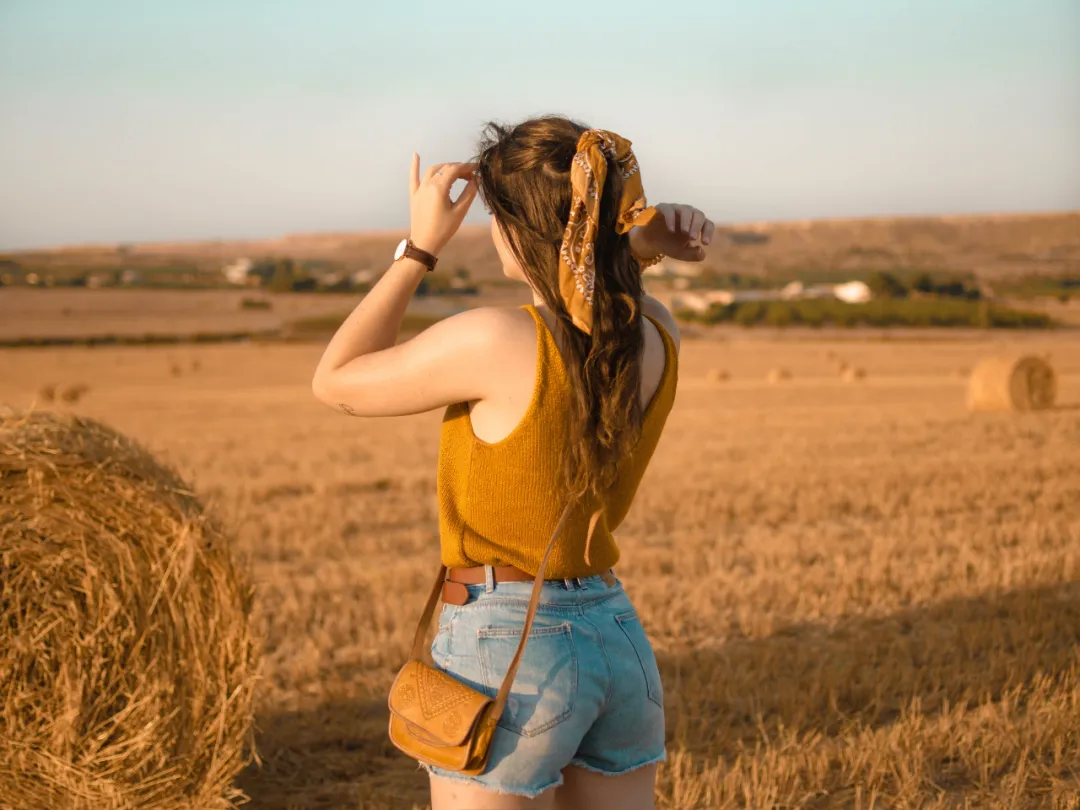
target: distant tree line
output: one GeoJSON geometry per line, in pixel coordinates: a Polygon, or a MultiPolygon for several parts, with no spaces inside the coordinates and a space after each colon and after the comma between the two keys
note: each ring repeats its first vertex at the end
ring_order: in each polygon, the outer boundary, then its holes
{"type": "Polygon", "coordinates": [[[890,298],[905,298],[911,296],[935,296],[976,301],[982,298],[981,290],[976,285],[957,278],[950,278],[938,281],[930,272],[921,272],[912,279],[910,286],[904,283],[898,276],[888,272],[879,271],[870,274],[866,282],[875,297],[890,298]]]}
{"type": "MultiPolygon", "coordinates": [[[[124,264],[76,265],[17,261],[14,257],[0,256],[0,286],[61,287],[142,287],[176,289],[235,288],[239,279],[227,279],[219,262],[180,260],[170,261],[128,261],[130,249],[122,245],[117,254],[124,264]]],[[[272,292],[366,292],[378,278],[372,271],[360,271],[344,262],[317,259],[299,260],[289,256],[279,257],[270,256],[254,259],[242,277],[247,287],[255,287],[272,292]]],[[[480,288],[470,279],[470,269],[460,266],[452,271],[443,267],[421,279],[416,295],[477,294],[480,288]]]]}
{"type": "Polygon", "coordinates": [[[1046,328],[1054,324],[1047,314],[994,305],[985,300],[979,301],[960,299],[919,299],[884,297],[864,303],[854,304],[834,299],[815,299],[784,301],[755,301],[714,304],[702,313],[687,309],[677,311],[675,315],[684,320],[706,323],[732,323],[744,326],[763,326],[782,327],[799,325],[814,327],[832,326],[851,327],[861,326],[878,327],[900,326],[915,327],[1034,328],[1046,328]]]}
{"type": "MultiPolygon", "coordinates": [[[[277,259],[260,259],[254,263],[247,275],[259,278],[259,285],[271,292],[366,292],[371,286],[370,281],[356,281],[353,274],[348,273],[340,266],[325,262],[297,262],[288,257],[277,259]]],[[[420,296],[454,294],[476,294],[480,289],[470,281],[470,270],[461,266],[448,276],[444,271],[427,274],[420,281],[416,294],[420,296]]]]}

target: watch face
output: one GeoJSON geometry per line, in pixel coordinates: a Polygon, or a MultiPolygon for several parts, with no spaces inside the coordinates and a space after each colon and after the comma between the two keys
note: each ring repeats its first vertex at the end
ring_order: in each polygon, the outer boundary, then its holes
{"type": "Polygon", "coordinates": [[[394,255],[394,259],[397,260],[401,259],[404,255],[407,244],[407,238],[401,240],[396,249],[394,255]]]}

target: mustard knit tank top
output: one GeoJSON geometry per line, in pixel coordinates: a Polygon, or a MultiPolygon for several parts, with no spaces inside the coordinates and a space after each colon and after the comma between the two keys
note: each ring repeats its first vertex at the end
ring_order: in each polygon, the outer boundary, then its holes
{"type": "MultiPolygon", "coordinates": [[[[566,448],[567,422],[572,393],[564,362],[547,324],[533,305],[524,305],[536,321],[538,344],[536,376],[532,398],[524,417],[506,438],[491,444],[474,436],[467,401],[448,406],[442,421],[437,476],[441,559],[446,566],[511,565],[535,575],[544,551],[566,503],[560,495],[561,465],[566,448]]],[[[660,323],[650,316],[665,344],[665,365],[661,382],[645,410],[640,439],[620,469],[620,483],[600,504],[588,499],[573,509],[549,559],[545,578],[582,577],[599,573],[618,562],[619,550],[612,533],[625,518],[672,407],[677,386],[678,358],[672,338],[660,323]],[[590,565],[583,558],[590,514],[602,505],[605,511],[595,527],[589,550],[590,565]]]]}

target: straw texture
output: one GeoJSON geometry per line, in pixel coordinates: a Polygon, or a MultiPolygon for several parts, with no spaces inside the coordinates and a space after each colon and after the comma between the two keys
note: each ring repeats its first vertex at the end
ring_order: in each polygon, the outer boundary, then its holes
{"type": "Polygon", "coordinates": [[[22,414],[0,408],[0,808],[231,808],[246,797],[230,785],[237,772],[255,756],[253,733],[253,691],[259,657],[250,630],[252,592],[230,556],[228,542],[183,481],[134,442],[95,420],[45,412],[22,414]]]}

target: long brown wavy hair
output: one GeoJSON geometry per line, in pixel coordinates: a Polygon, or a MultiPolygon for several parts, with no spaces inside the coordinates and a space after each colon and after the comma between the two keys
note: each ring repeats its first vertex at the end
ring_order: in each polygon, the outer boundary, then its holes
{"type": "Polygon", "coordinates": [[[571,207],[570,169],[580,135],[590,127],[565,117],[552,115],[531,119],[510,127],[490,121],[483,131],[477,156],[480,197],[498,224],[533,289],[555,315],[563,339],[564,357],[574,396],[568,427],[568,451],[564,457],[563,473],[568,496],[601,496],[618,481],[618,468],[640,437],[643,414],[640,402],[642,337],[641,320],[643,288],[640,265],[631,252],[628,236],[614,229],[624,180],[610,159],[601,205],[594,255],[595,272],[593,326],[589,335],[574,325],[559,293],[558,276],[559,252],[571,207]]]}

